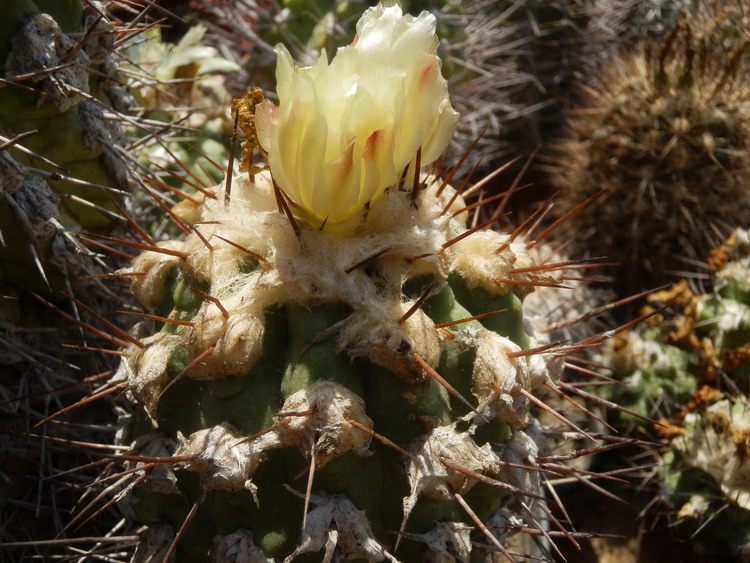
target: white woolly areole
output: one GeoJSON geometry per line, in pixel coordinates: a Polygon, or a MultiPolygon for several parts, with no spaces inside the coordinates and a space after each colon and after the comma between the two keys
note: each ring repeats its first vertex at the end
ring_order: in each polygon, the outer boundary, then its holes
{"type": "Polygon", "coordinates": [[[325,547],[324,561],[332,561],[335,549],[341,559],[363,559],[369,562],[376,562],[386,560],[399,563],[375,538],[365,512],[358,510],[354,504],[342,495],[312,495],[310,499],[315,508],[307,515],[299,546],[283,562],[289,563],[301,554],[319,551],[325,547]]]}
{"type": "Polygon", "coordinates": [[[230,315],[226,318],[214,303],[206,300],[193,321],[195,325],[187,330],[187,346],[193,356],[198,356],[201,351],[213,347],[213,352],[189,372],[193,379],[210,379],[227,376],[244,376],[262,355],[263,336],[265,331],[263,311],[253,311],[254,307],[232,308],[230,315]]]}
{"type": "Polygon", "coordinates": [[[512,438],[500,446],[499,455],[501,460],[516,467],[512,467],[502,464],[498,466],[497,473],[499,479],[523,491],[540,496],[541,490],[539,472],[522,469],[524,466],[537,467],[536,459],[540,455],[539,445],[545,442],[544,430],[535,418],[529,417],[528,425],[525,430],[519,430],[513,433],[512,438]]]}
{"type": "Polygon", "coordinates": [[[192,434],[187,439],[178,431],[178,438],[180,442],[175,456],[196,456],[193,460],[180,463],[188,470],[199,473],[201,477],[201,485],[204,490],[218,490],[232,492],[247,489],[255,496],[257,488],[250,480],[260,463],[263,450],[268,448],[272,442],[261,439],[240,443],[243,437],[227,423],[211,428],[198,431],[192,434]]]}
{"type": "MultiPolygon", "coordinates": [[[[440,215],[455,191],[449,185],[437,196],[438,183],[434,182],[421,193],[416,208],[408,192],[387,192],[369,211],[355,218],[360,223],[355,236],[336,235],[299,222],[301,241],[295,235],[288,219],[277,211],[270,178],[266,171],[254,176],[255,184],[242,175],[234,180],[229,205],[224,203],[223,184],[217,191],[217,199],[205,199],[199,231],[211,246],[209,250],[198,235],[188,235],[181,249],[187,256],[187,270],[192,278],[211,281],[211,295],[223,301],[232,297],[243,302],[253,302],[260,309],[271,304],[291,302],[307,306],[324,302],[342,302],[356,309],[379,299],[376,289],[363,268],[349,269],[377,254],[384,253],[372,263],[388,262],[389,281],[400,281],[424,273],[440,273],[447,270],[448,259],[441,245],[465,231],[465,215],[451,218],[449,213],[440,215]],[[247,249],[263,257],[270,265],[245,274],[243,268],[250,255],[241,249],[247,249]]],[[[449,210],[460,209],[464,204],[458,197],[449,210]]]]}
{"type": "Polygon", "coordinates": [[[128,351],[129,355],[125,357],[120,365],[120,370],[123,371],[129,386],[127,390],[135,396],[153,422],[156,415],[156,410],[160,394],[168,382],[168,364],[171,356],[180,343],[180,336],[160,332],[142,340],[143,347],[131,346],[128,351]]]}
{"type": "MultiPolygon", "coordinates": [[[[208,249],[198,235],[188,235],[182,250],[188,254],[188,270],[193,278],[211,280],[212,295],[221,299],[238,293],[263,305],[291,302],[306,305],[318,302],[340,301],[356,308],[377,299],[376,289],[362,268],[346,271],[378,253],[384,253],[377,259],[394,263],[387,273],[396,281],[424,273],[442,272],[449,265],[441,245],[465,230],[464,217],[450,218],[449,213],[441,214],[454,190],[448,186],[437,196],[438,183],[434,183],[420,194],[417,208],[408,193],[395,191],[386,194],[363,215],[355,218],[359,225],[355,236],[341,236],[299,222],[301,241],[296,237],[287,218],[277,211],[270,178],[266,171],[255,176],[254,184],[242,176],[233,183],[230,204],[224,205],[223,185],[218,191],[217,198],[205,200],[200,231],[214,249],[208,249]],[[273,266],[248,274],[242,272],[243,262],[249,257],[238,246],[262,255],[273,266]]],[[[463,202],[459,197],[450,209],[462,208],[463,202]]]]}
{"type": "Polygon", "coordinates": [[[458,561],[469,561],[472,549],[471,534],[472,529],[463,522],[438,522],[429,532],[421,534],[404,533],[405,538],[420,542],[426,545],[428,552],[424,559],[433,563],[454,563],[458,561]]]}
{"type": "Polygon", "coordinates": [[[340,347],[348,349],[351,356],[366,356],[374,363],[386,368],[406,380],[415,382],[422,381],[428,377],[414,358],[416,353],[431,367],[437,366],[440,358],[442,338],[431,319],[420,309],[414,311],[403,323],[398,320],[407,313],[413,303],[403,303],[399,301],[373,302],[371,307],[355,311],[349,318],[340,335],[340,347]]]}
{"type": "Polygon", "coordinates": [[[745,287],[750,287],[750,255],[746,255],[728,263],[716,274],[717,280],[717,289],[718,289],[725,285],[731,280],[742,281],[745,287]]]}
{"type": "MultiPolygon", "coordinates": [[[[121,272],[135,274],[131,283],[131,290],[135,298],[149,311],[155,310],[164,297],[166,286],[166,280],[169,272],[179,264],[179,257],[152,251],[145,251],[136,257],[129,268],[121,272]]],[[[155,245],[161,248],[180,251],[182,244],[178,241],[163,241],[155,245]]]]}
{"type": "MultiPolygon", "coordinates": [[[[719,330],[723,332],[730,332],[738,329],[747,323],[750,313],[747,306],[736,301],[727,299],[719,302],[718,312],[714,319],[719,330]]],[[[710,299],[710,296],[706,296],[706,299],[698,301],[698,316],[702,313],[704,301],[710,299]]]]}
{"type": "Polygon", "coordinates": [[[626,339],[627,344],[623,345],[622,340],[610,339],[605,344],[605,348],[596,358],[607,357],[606,361],[613,371],[620,373],[632,373],[635,379],[640,378],[644,370],[668,370],[673,368],[673,360],[665,351],[664,345],[660,342],[643,338],[638,330],[625,332],[622,338],[626,339]]]}
{"type": "MultiPolygon", "coordinates": [[[[570,340],[574,342],[587,338],[590,334],[590,324],[583,321],[591,311],[614,300],[606,289],[594,290],[594,285],[570,275],[563,280],[562,275],[572,271],[562,265],[576,263],[567,254],[563,254],[556,246],[539,243],[528,249],[534,264],[556,264],[562,266],[549,272],[551,285],[535,287],[533,292],[523,298],[524,318],[527,333],[533,334],[540,344],[546,344],[552,341],[570,340]]],[[[558,369],[555,375],[550,376],[556,381],[562,373],[558,369]]]]}
{"type": "Polygon", "coordinates": [[[728,240],[734,242],[729,245],[729,260],[716,274],[716,289],[720,288],[731,281],[740,282],[746,287],[750,287],[750,229],[740,227],[735,229],[728,240]]]}
{"type": "Polygon", "coordinates": [[[509,339],[487,330],[480,330],[476,336],[476,355],[472,375],[472,392],[480,401],[479,412],[488,418],[498,417],[515,429],[525,427],[529,401],[520,393],[520,389],[528,389],[529,385],[526,362],[524,358],[509,358],[508,353],[521,351],[519,346],[509,339]]]}
{"type": "Polygon", "coordinates": [[[191,195],[191,199],[186,199],[175,204],[171,210],[174,215],[185,224],[192,226],[200,221],[201,213],[201,207],[207,196],[206,196],[201,192],[191,195]]]}
{"type": "Polygon", "coordinates": [[[485,230],[473,234],[461,240],[450,247],[451,264],[453,269],[459,272],[467,281],[470,287],[480,287],[493,294],[504,295],[514,287],[503,283],[504,279],[519,278],[511,272],[515,268],[527,268],[535,264],[524,243],[510,242],[510,236],[489,230],[485,230]]]}
{"type": "Polygon", "coordinates": [[[414,455],[409,459],[407,470],[411,491],[403,500],[404,515],[401,530],[402,534],[409,515],[416,504],[419,496],[424,495],[432,499],[448,501],[453,499],[453,493],[462,494],[470,490],[477,481],[465,474],[446,466],[442,461],[444,459],[471,473],[481,474],[493,468],[498,460],[489,443],[479,448],[468,432],[457,432],[455,423],[434,428],[425,437],[420,439],[408,449],[414,455]]]}
{"type": "MultiPolygon", "coordinates": [[[[331,233],[297,220],[297,233],[287,216],[279,212],[270,174],[266,170],[253,176],[243,175],[234,178],[231,194],[225,194],[226,183],[214,189],[215,197],[204,197],[199,218],[192,208],[183,211],[194,221],[195,232],[187,235],[184,241],[162,241],[159,246],[184,255],[185,259],[148,251],[136,259],[129,271],[142,273],[132,281],[134,295],[152,311],[163,299],[168,272],[178,264],[187,282],[208,284],[211,299],[204,300],[189,326],[179,326],[174,331],[191,361],[207,352],[202,361],[187,372],[188,377],[200,379],[246,375],[262,354],[265,309],[274,305],[294,304],[306,307],[327,303],[342,303],[353,311],[338,327],[338,346],[352,356],[365,356],[408,381],[420,381],[426,377],[422,365],[436,366],[441,354],[442,334],[421,310],[405,315],[415,301],[402,301],[402,284],[417,276],[430,275],[439,280],[456,266],[470,285],[481,284],[502,295],[508,289],[495,278],[510,276],[511,266],[528,258],[523,245],[512,243],[499,254],[494,251],[508,239],[491,231],[473,232],[456,244],[451,243],[466,231],[465,203],[453,188],[427,175],[415,199],[410,191],[389,190],[353,221],[351,236],[331,233]]],[[[164,382],[145,363],[142,370],[149,371],[148,381],[136,382],[136,388],[143,388],[151,381],[164,382]]],[[[162,386],[140,395],[150,395],[147,408],[153,410],[162,386]]],[[[131,359],[134,374],[141,369],[131,359]]]]}
{"type": "Polygon", "coordinates": [[[212,561],[215,563],[273,563],[274,560],[266,557],[262,551],[253,541],[253,534],[247,530],[242,529],[227,535],[219,535],[215,536],[211,551],[212,561]]]}
{"type": "Polygon", "coordinates": [[[281,447],[298,447],[305,457],[309,458],[311,453],[315,452],[318,467],[322,467],[332,459],[350,451],[361,456],[370,454],[369,446],[371,435],[352,425],[347,419],[352,420],[369,429],[373,429],[373,421],[366,415],[364,401],[355,393],[339,384],[322,379],[291,395],[286,399],[278,416],[281,420],[290,419],[290,423],[279,428],[276,432],[281,447]]]}
{"type": "MultiPolygon", "coordinates": [[[[149,491],[165,494],[180,494],[177,484],[177,480],[173,470],[173,466],[169,463],[161,463],[155,466],[149,467],[147,471],[144,470],[145,478],[139,481],[139,487],[149,491]]],[[[160,432],[152,432],[138,437],[131,445],[131,450],[141,456],[148,458],[167,458],[173,455],[176,444],[160,432]]],[[[127,470],[131,470],[146,465],[146,462],[135,462],[129,461],[126,465],[127,470]]]]}
{"type": "MultiPolygon", "coordinates": [[[[528,377],[528,385],[527,390],[532,391],[536,390],[547,381],[554,383],[560,380],[563,374],[565,367],[565,356],[554,354],[534,354],[525,358],[526,362],[528,377]]],[[[531,337],[529,348],[533,348],[550,342],[542,343],[531,337]]]]}

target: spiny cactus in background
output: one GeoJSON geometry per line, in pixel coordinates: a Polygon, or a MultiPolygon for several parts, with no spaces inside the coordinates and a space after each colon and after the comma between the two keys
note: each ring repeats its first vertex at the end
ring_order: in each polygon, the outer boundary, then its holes
{"type": "Polygon", "coordinates": [[[726,388],[733,394],[750,395],[750,356],[746,349],[750,344],[750,282],[747,277],[750,251],[747,231],[739,228],[717,249],[713,251],[707,265],[715,286],[712,292],[696,295],[684,279],[670,288],[650,295],[647,311],[654,313],[656,307],[668,307],[663,314],[656,315],[646,323],[620,335],[605,344],[598,352],[597,361],[609,367],[623,385],[610,387],[607,391],[617,403],[631,409],[640,416],[667,420],[686,403],[693,392],[705,385],[722,389],[726,388]]]}
{"type": "Polygon", "coordinates": [[[685,14],[661,38],[644,40],[631,49],[622,47],[619,55],[608,58],[582,83],[583,99],[570,113],[565,136],[557,144],[557,184],[562,191],[562,202],[576,202],[601,191],[599,199],[572,218],[559,232],[573,243],[573,247],[595,256],[605,256],[623,265],[616,271],[616,286],[624,293],[657,285],[681,272],[689,271],[735,227],[750,223],[749,171],[750,159],[750,64],[747,14],[742,2],[705,0],[691,12],[685,14]]]}
{"type": "Polygon", "coordinates": [[[635,414],[617,413],[619,418],[629,422],[641,422],[643,418],[662,418],[667,416],[682,404],[696,387],[694,375],[695,363],[691,355],[678,347],[664,342],[665,334],[661,326],[656,325],[637,328],[621,335],[607,344],[598,357],[614,373],[614,377],[621,383],[607,388],[603,392],[608,398],[632,411],[635,414]]]}
{"type": "Polygon", "coordinates": [[[129,186],[127,162],[116,146],[124,140],[115,113],[123,108],[127,98],[116,76],[116,67],[112,54],[116,33],[95,2],[85,8],[80,0],[54,1],[7,0],[0,8],[0,73],[0,133],[2,140],[0,151],[4,197],[0,205],[0,229],[3,239],[0,252],[3,281],[58,298],[61,291],[70,291],[68,280],[77,278],[85,269],[83,256],[87,253],[66,231],[79,228],[101,232],[112,228],[118,199],[129,186]]]}
{"type": "Polygon", "coordinates": [[[750,555],[750,460],[747,455],[750,444],[750,271],[750,231],[739,228],[712,256],[709,265],[716,275],[716,288],[713,293],[695,297],[683,330],[683,342],[692,341],[698,358],[698,377],[702,386],[680,412],[675,414],[665,432],[670,441],[671,450],[664,457],[663,473],[669,497],[677,509],[677,520],[691,531],[702,528],[697,541],[707,553],[729,554],[742,561],[750,555]]]}
{"type": "MultiPolygon", "coordinates": [[[[97,348],[101,343],[94,336],[83,339],[76,323],[87,316],[82,307],[76,307],[72,300],[83,295],[106,315],[118,298],[98,280],[83,280],[83,276],[111,270],[78,236],[84,230],[101,233],[118,224],[117,207],[129,185],[119,124],[129,100],[118,80],[113,52],[117,34],[99,3],[76,0],[3,0],[0,4],[0,430],[3,442],[0,454],[1,541],[33,541],[55,535],[80,495],[51,476],[64,462],[79,466],[92,460],[86,452],[60,445],[69,440],[100,441],[112,436],[83,411],[73,425],[50,425],[40,430],[32,426],[68,402],[75,402],[88,392],[88,381],[81,383],[82,373],[93,374],[108,369],[107,362],[80,352],[81,347],[97,348]],[[65,321],[31,297],[31,292],[72,312],[65,321]]],[[[17,561],[15,549],[1,547],[3,561],[17,561]]],[[[31,547],[24,555],[38,556],[42,547],[31,547]]],[[[108,518],[102,518],[103,528],[112,525],[108,518]]]]}
{"type": "Polygon", "coordinates": [[[693,535],[695,548],[714,560],[728,560],[745,561],[750,553],[750,460],[747,455],[750,444],[750,405],[746,396],[722,399],[719,391],[712,389],[705,402],[693,410],[685,413],[678,427],[670,427],[671,433],[670,451],[664,454],[664,466],[662,470],[667,497],[676,509],[675,520],[685,535],[693,535]]]}
{"type": "MultiPolygon", "coordinates": [[[[254,90],[233,105],[239,125],[246,134],[240,170],[208,193],[189,197],[169,212],[186,236],[155,243],[143,232],[141,246],[149,247],[121,275],[132,279],[132,291],[159,330],[131,342],[116,377],[99,393],[125,389],[138,406],[128,450],[112,456],[130,464],[125,473],[104,480],[105,491],[133,490],[128,508],[149,527],[134,560],[289,560],[323,550],[326,558],[404,561],[451,557],[465,560],[499,554],[511,559],[508,536],[525,530],[541,538],[536,553],[547,554],[553,549],[545,522],[554,520],[543,498],[546,468],[572,473],[553,452],[534,411],[545,391],[577,390],[558,381],[567,347],[539,342],[524,324],[523,299],[536,286],[557,286],[556,274],[576,264],[535,264],[519,230],[509,235],[483,229],[495,220],[467,229],[470,207],[432,165],[448,143],[457,121],[436,54],[435,20],[431,15],[403,16],[398,6],[368,8],[357,27],[357,41],[307,69],[295,67],[287,50],[278,47],[278,107],[254,90]],[[253,159],[257,151],[267,154],[267,167],[253,159]]],[[[96,512],[98,496],[76,518],[77,522],[96,512]]]]}
{"type": "Polygon", "coordinates": [[[615,49],[650,37],[655,38],[663,37],[664,33],[670,29],[683,9],[688,10],[695,7],[697,0],[591,0],[585,10],[588,21],[584,35],[584,57],[588,66],[611,54],[608,46],[615,49]]]}
{"type": "MultiPolygon", "coordinates": [[[[615,388],[613,400],[637,414],[659,420],[649,431],[669,441],[670,449],[664,454],[661,473],[663,494],[675,510],[676,532],[685,537],[695,533],[694,550],[701,550],[707,558],[735,557],[742,561],[750,549],[750,488],[748,479],[750,461],[748,457],[750,374],[750,232],[739,228],[711,256],[707,266],[714,276],[714,291],[695,296],[684,281],[667,290],[650,296],[652,305],[672,304],[672,317],[656,315],[650,324],[623,334],[605,346],[597,361],[611,368],[615,378],[623,378],[624,388],[615,388]]],[[[647,430],[643,419],[628,418],[630,422],[639,421],[642,433],[647,430]]]]}
{"type": "MultiPolygon", "coordinates": [[[[153,26],[147,10],[129,7],[131,19],[121,20],[108,10],[112,5],[86,0],[3,0],[0,4],[0,430],[3,442],[0,454],[0,499],[1,511],[0,542],[18,542],[27,544],[0,547],[2,561],[17,561],[31,557],[45,557],[43,539],[54,537],[64,526],[75,503],[82,499],[78,484],[88,478],[83,475],[59,476],[60,469],[90,463],[91,453],[69,444],[110,441],[117,426],[99,424],[115,410],[112,402],[100,401],[96,410],[83,406],[67,424],[53,422],[33,428],[66,404],[74,404],[89,393],[91,384],[111,375],[114,356],[98,356],[81,350],[99,349],[113,340],[102,332],[83,337],[81,327],[99,315],[115,322],[115,312],[130,293],[124,288],[108,288],[92,274],[111,273],[112,259],[105,263],[99,253],[104,235],[136,223],[123,212],[132,200],[125,201],[137,168],[138,146],[129,146],[125,130],[148,131],[147,138],[169,137],[171,125],[149,122],[129,113],[135,108],[122,72],[123,56],[117,46],[153,26]],[[51,309],[64,310],[62,317],[51,309]]],[[[85,528],[93,538],[111,529],[122,515],[102,514],[85,528]]]]}
{"type": "Polygon", "coordinates": [[[223,112],[223,108],[231,98],[223,83],[223,78],[216,74],[233,72],[239,70],[238,65],[221,57],[215,49],[202,43],[206,30],[205,26],[198,24],[188,29],[177,44],[163,42],[159,28],[153,28],[126,43],[122,48],[123,55],[130,63],[124,70],[130,73],[128,84],[142,111],[153,112],[173,110],[188,117],[188,124],[202,125],[204,119],[213,117],[223,112]]]}

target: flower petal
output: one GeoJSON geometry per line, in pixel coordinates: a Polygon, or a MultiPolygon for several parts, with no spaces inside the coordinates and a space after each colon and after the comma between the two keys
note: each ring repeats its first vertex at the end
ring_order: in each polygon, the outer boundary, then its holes
{"type": "Polygon", "coordinates": [[[416,18],[403,14],[399,5],[385,6],[381,4],[366,11],[357,25],[357,37],[351,45],[340,48],[329,65],[324,55],[310,68],[297,68],[286,49],[278,46],[277,91],[280,102],[278,108],[265,101],[256,109],[256,124],[259,142],[268,155],[271,172],[276,182],[303,211],[304,217],[326,222],[326,228],[335,228],[399,182],[403,171],[414,162],[417,152],[422,149],[421,164],[426,165],[435,160],[448,144],[458,118],[448,99],[447,84],[440,71],[435,17],[425,11],[416,18]]]}

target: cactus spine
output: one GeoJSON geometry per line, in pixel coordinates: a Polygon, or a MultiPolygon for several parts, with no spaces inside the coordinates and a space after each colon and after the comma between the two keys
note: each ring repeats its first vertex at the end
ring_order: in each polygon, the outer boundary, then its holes
{"type": "MultiPolygon", "coordinates": [[[[0,360],[2,404],[0,411],[3,435],[0,502],[3,522],[0,542],[30,540],[30,546],[0,547],[3,561],[16,561],[29,556],[43,556],[44,548],[38,540],[56,535],[62,527],[69,507],[79,500],[79,492],[72,493],[51,477],[62,464],[82,465],[91,460],[74,448],[60,448],[62,440],[102,441],[101,429],[83,414],[73,426],[49,425],[41,430],[33,427],[64,402],[77,400],[86,392],[81,373],[93,374],[107,369],[106,362],[80,353],[80,346],[98,347],[91,338],[83,343],[77,322],[87,314],[72,301],[83,294],[104,315],[110,315],[118,298],[97,280],[82,280],[85,275],[110,271],[80,237],[82,229],[103,234],[119,224],[117,207],[129,185],[129,172],[122,149],[123,139],[119,124],[128,105],[128,96],[118,81],[114,48],[116,33],[99,2],[75,0],[5,0],[0,3],[0,360]],[[72,313],[65,321],[31,296],[72,313]]],[[[102,517],[101,528],[107,528],[109,520],[102,517]]]]}

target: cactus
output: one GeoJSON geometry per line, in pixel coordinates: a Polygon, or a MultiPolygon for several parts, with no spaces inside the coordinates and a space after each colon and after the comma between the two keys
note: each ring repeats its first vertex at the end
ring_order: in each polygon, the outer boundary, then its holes
{"type": "Polygon", "coordinates": [[[0,203],[0,230],[4,239],[0,250],[3,280],[57,299],[62,291],[70,291],[64,280],[75,280],[87,267],[81,245],[72,242],[67,231],[81,228],[101,232],[111,229],[116,222],[117,202],[129,187],[128,167],[116,144],[124,144],[118,122],[103,115],[113,107],[122,110],[128,99],[116,78],[116,68],[112,55],[115,33],[108,21],[99,15],[93,4],[85,9],[80,0],[61,2],[8,0],[0,9],[1,28],[0,33],[0,134],[2,138],[3,199],[0,203]]]}
{"type": "MultiPolygon", "coordinates": [[[[114,320],[128,294],[126,287],[107,288],[99,276],[111,276],[112,262],[106,263],[100,254],[102,236],[122,234],[121,226],[136,223],[123,211],[137,163],[138,151],[128,145],[125,129],[147,128],[151,134],[169,135],[170,126],[149,124],[130,114],[134,104],[121,71],[122,55],[117,46],[124,37],[136,36],[150,24],[124,23],[95,0],[3,0],[0,4],[0,372],[0,420],[3,436],[0,501],[3,522],[0,542],[30,542],[1,548],[3,562],[46,556],[43,541],[60,533],[82,493],[58,475],[60,466],[71,467],[92,462],[91,456],[77,447],[61,446],[69,441],[97,443],[112,437],[98,422],[110,414],[106,398],[93,409],[79,409],[69,425],[50,422],[40,429],[33,425],[46,420],[64,404],[75,403],[88,396],[90,382],[113,367],[113,356],[98,357],[81,351],[101,349],[102,332],[84,336],[82,329],[98,316],[114,320]]],[[[91,536],[99,536],[117,523],[107,513],[86,527],[91,536]]]]}
{"type": "Polygon", "coordinates": [[[734,395],[750,393],[750,373],[745,349],[750,339],[750,287],[747,276],[749,243],[747,230],[737,229],[723,244],[712,252],[706,266],[712,273],[713,291],[695,294],[685,279],[668,289],[651,294],[645,312],[653,314],[657,307],[668,308],[645,323],[612,339],[599,350],[596,360],[611,369],[622,385],[608,388],[607,393],[610,399],[644,417],[667,420],[680,410],[703,385],[718,388],[728,387],[734,395]]]}
{"type": "Polygon", "coordinates": [[[623,265],[616,274],[616,287],[623,294],[657,285],[695,268],[694,263],[703,259],[735,226],[747,224],[750,219],[750,199],[747,192],[750,137],[747,78],[750,69],[749,44],[742,2],[704,0],[690,12],[685,12],[662,37],[644,39],[633,48],[621,47],[619,54],[604,60],[594,74],[596,81],[583,84],[582,100],[570,112],[566,133],[557,144],[557,184],[562,192],[562,202],[578,202],[599,192],[599,199],[566,222],[559,235],[573,241],[574,248],[598,257],[605,255],[623,265]]]}
{"type": "Polygon", "coordinates": [[[684,415],[679,426],[673,430],[670,450],[664,454],[662,473],[668,498],[677,510],[675,518],[684,530],[695,535],[695,543],[707,556],[742,561],[750,551],[750,488],[747,483],[750,466],[747,455],[750,432],[750,407],[745,396],[732,399],[722,398],[721,393],[713,388],[711,393],[703,392],[707,401],[684,415]]]}
{"type": "Polygon", "coordinates": [[[605,344],[596,359],[608,367],[620,384],[607,387],[601,392],[610,400],[630,410],[633,414],[620,411],[616,415],[621,422],[640,423],[645,418],[667,418],[686,401],[690,393],[696,389],[695,371],[697,362],[693,355],[677,346],[666,342],[667,332],[659,323],[652,322],[650,326],[644,325],[622,334],[605,344]]]}
{"type": "Polygon", "coordinates": [[[589,19],[584,39],[584,47],[587,64],[592,64],[611,54],[609,49],[603,48],[608,45],[615,49],[648,38],[661,38],[672,26],[682,10],[689,10],[695,8],[696,0],[595,0],[587,6],[585,11],[589,19]]]}
{"type": "Polygon", "coordinates": [[[614,339],[604,347],[596,360],[614,370],[613,376],[623,381],[624,385],[613,389],[608,397],[633,413],[624,419],[641,434],[648,430],[643,417],[657,419],[651,431],[670,444],[662,455],[660,475],[663,500],[674,509],[671,518],[679,524],[674,530],[683,537],[690,536],[694,549],[715,560],[744,559],[750,547],[750,537],[747,533],[750,516],[750,489],[747,482],[748,469],[747,438],[750,427],[748,396],[750,392],[750,356],[747,351],[750,344],[750,232],[738,228],[720,247],[712,252],[707,266],[713,277],[713,291],[695,295],[684,280],[670,289],[650,295],[651,307],[667,303],[673,307],[651,318],[648,326],[641,326],[614,339]]]}
{"type": "Polygon", "coordinates": [[[446,148],[456,122],[436,53],[435,20],[431,15],[403,16],[398,6],[369,8],[358,24],[357,42],[303,70],[294,65],[286,49],[278,48],[278,108],[255,89],[233,104],[239,126],[246,135],[239,171],[205,194],[190,197],[169,212],[186,236],[150,244],[122,274],[132,278],[132,290],[157,330],[131,343],[110,388],[125,388],[137,407],[124,476],[133,478],[129,510],[149,527],[134,560],[222,561],[243,559],[288,561],[323,550],[326,558],[407,561],[456,556],[464,560],[509,553],[505,540],[525,524],[547,537],[541,475],[549,445],[532,409],[548,386],[555,390],[565,348],[539,342],[524,324],[523,299],[535,286],[557,285],[556,273],[569,264],[539,265],[518,237],[466,225],[470,215],[461,194],[426,167],[446,148]],[[258,151],[267,155],[267,166],[254,159],[258,151]]]}

